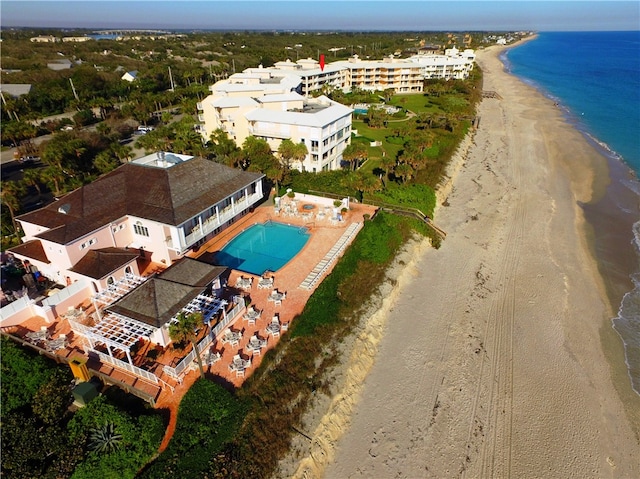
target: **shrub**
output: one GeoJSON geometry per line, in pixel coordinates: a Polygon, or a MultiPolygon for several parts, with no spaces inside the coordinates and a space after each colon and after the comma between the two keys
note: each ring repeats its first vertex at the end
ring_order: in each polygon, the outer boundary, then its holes
{"type": "Polygon", "coordinates": [[[184,396],[180,405],[176,430],[167,448],[140,476],[144,478],[173,478],[177,474],[182,478],[201,478],[210,461],[237,433],[246,413],[246,406],[222,387],[207,380],[198,379],[184,396]]]}
{"type": "Polygon", "coordinates": [[[101,395],[92,400],[83,408],[78,410],[67,426],[68,436],[71,441],[93,434],[109,425],[117,439],[113,441],[119,443],[119,448],[104,447],[91,450],[96,441],[97,437],[90,437],[91,442],[86,444],[87,454],[85,461],[78,465],[71,479],[111,478],[118,479],[134,477],[141,467],[145,465],[157,450],[164,432],[164,426],[160,417],[152,412],[134,417],[107,402],[106,396],[101,395]]]}
{"type": "Polygon", "coordinates": [[[2,353],[1,372],[2,380],[0,384],[2,415],[29,403],[40,387],[47,382],[55,370],[55,366],[43,357],[21,348],[10,339],[3,336],[1,340],[2,353]]]}

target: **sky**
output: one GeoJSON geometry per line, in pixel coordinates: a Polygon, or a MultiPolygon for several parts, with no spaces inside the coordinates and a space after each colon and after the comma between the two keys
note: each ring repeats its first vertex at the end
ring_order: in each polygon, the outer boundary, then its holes
{"type": "Polygon", "coordinates": [[[186,1],[174,0],[110,1],[88,0],[76,1],[32,0],[0,0],[0,23],[1,27],[103,28],[174,29],[316,30],[459,31],[510,31],[523,30],[546,31],[609,31],[640,30],[640,2],[611,0],[591,1],[570,1],[519,0],[487,1],[478,0],[460,1],[394,1],[390,0],[342,1],[299,0],[291,1],[239,1],[186,1]]]}

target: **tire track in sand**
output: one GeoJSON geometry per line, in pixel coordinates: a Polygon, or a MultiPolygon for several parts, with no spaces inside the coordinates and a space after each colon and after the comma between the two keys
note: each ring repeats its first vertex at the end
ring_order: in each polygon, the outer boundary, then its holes
{"type": "MultiPolygon", "coordinates": [[[[496,314],[494,332],[495,337],[494,341],[490,398],[487,411],[487,435],[482,446],[482,458],[480,466],[479,477],[510,477],[511,473],[513,412],[513,335],[516,312],[517,276],[520,256],[523,251],[523,238],[526,233],[527,217],[526,198],[521,197],[522,173],[516,160],[521,152],[510,150],[506,159],[509,163],[510,183],[516,187],[511,203],[510,214],[507,219],[507,230],[501,264],[499,282],[504,285],[496,299],[496,314]]],[[[503,117],[508,138],[514,134],[507,119],[503,117]]]]}
{"type": "MultiPolygon", "coordinates": [[[[511,159],[516,157],[512,151],[505,151],[500,148],[497,157],[502,161],[508,161],[510,166],[508,174],[512,177],[507,184],[516,185],[515,192],[504,195],[501,199],[501,204],[506,210],[501,240],[496,247],[502,249],[499,253],[499,266],[496,278],[491,279],[491,283],[496,285],[488,307],[484,338],[485,342],[485,350],[481,358],[478,375],[478,384],[474,398],[469,425],[467,445],[467,455],[460,471],[460,477],[509,477],[511,457],[513,379],[513,334],[516,305],[515,301],[518,260],[526,223],[526,210],[519,195],[521,173],[515,161],[511,159]],[[479,461],[471,460],[477,454],[479,461]]],[[[479,269],[477,276],[483,283],[488,280],[479,269]]]]}

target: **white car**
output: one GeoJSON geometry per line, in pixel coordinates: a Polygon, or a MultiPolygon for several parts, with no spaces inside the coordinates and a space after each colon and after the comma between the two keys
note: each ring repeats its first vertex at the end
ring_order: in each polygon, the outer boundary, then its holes
{"type": "Polygon", "coordinates": [[[145,133],[149,132],[154,130],[154,127],[150,126],[142,126],[142,125],[137,128],[138,132],[145,133]]]}

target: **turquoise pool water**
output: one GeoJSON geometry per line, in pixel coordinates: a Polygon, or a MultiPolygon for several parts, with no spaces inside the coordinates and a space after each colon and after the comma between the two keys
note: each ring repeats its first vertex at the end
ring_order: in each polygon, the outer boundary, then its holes
{"type": "Polygon", "coordinates": [[[276,272],[292,259],[306,244],[310,236],[306,228],[269,221],[268,222],[252,226],[237,236],[216,254],[216,263],[234,269],[256,275],[261,275],[267,271],[276,272]]]}
{"type": "Polygon", "coordinates": [[[361,108],[355,108],[354,111],[354,113],[359,114],[367,114],[368,110],[369,109],[361,108]]]}

